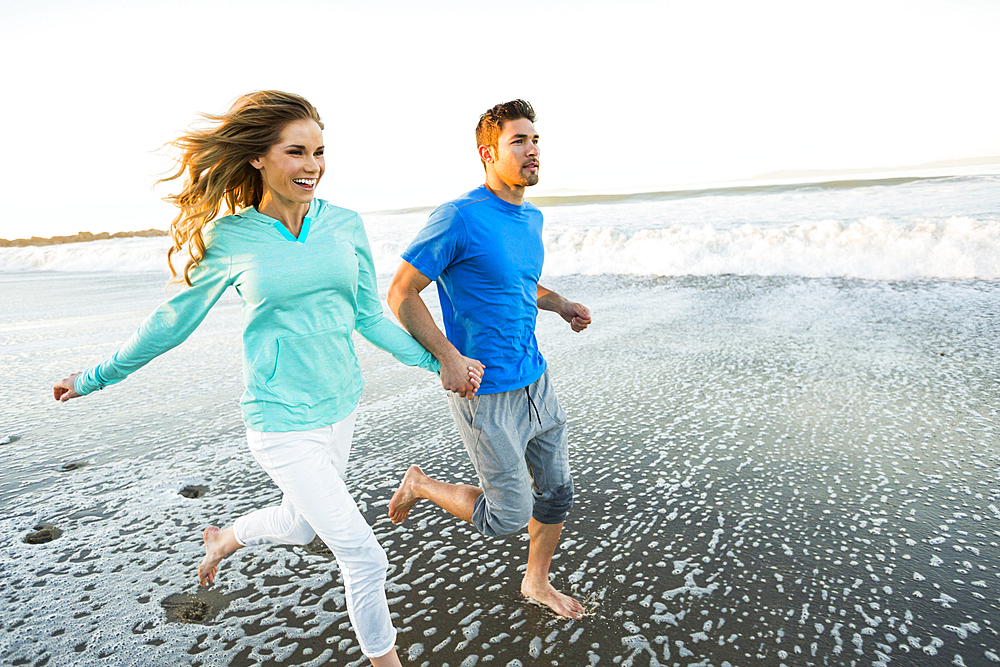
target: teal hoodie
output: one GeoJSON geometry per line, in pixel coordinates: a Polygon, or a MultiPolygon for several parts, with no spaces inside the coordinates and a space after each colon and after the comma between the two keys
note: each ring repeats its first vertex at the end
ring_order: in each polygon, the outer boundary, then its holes
{"type": "Polygon", "coordinates": [[[382,313],[370,247],[359,214],[316,199],[311,204],[297,240],[280,222],[250,207],[205,227],[206,256],[191,273],[192,286],[184,289],[158,307],[114,356],[75,378],[75,391],[83,395],[120,381],[162,353],[180,344],[194,331],[230,284],[242,298],[243,374],[246,389],[240,401],[246,428],[257,431],[294,431],[314,429],[340,421],[356,408],[364,385],[352,339],[352,330],[405,364],[437,372],[441,369],[436,359],[382,313]]]}

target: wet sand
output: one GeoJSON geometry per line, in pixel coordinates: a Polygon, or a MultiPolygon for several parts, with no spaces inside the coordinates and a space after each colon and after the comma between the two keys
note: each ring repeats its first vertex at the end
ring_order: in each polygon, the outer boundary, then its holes
{"type": "MultiPolygon", "coordinates": [[[[729,277],[649,280],[599,277],[554,279],[549,286],[592,307],[596,325],[580,336],[544,313],[538,335],[569,418],[577,500],[553,566],[554,584],[585,599],[589,615],[580,621],[560,619],[517,593],[527,549],[526,535],[491,541],[431,505],[419,504],[401,527],[385,517],[388,500],[409,463],[454,481],[476,481],[434,379],[358,342],[367,383],[347,481],[390,557],[389,596],[404,664],[424,667],[489,665],[992,665],[1000,661],[1000,441],[998,437],[1000,284],[987,282],[885,282],[729,277]]],[[[5,426],[16,440],[1,446],[0,581],[4,582],[0,660],[9,664],[359,665],[364,663],[346,617],[342,581],[329,555],[306,547],[244,549],[224,562],[211,591],[197,590],[201,529],[280,498],[246,451],[236,403],[239,393],[238,306],[224,302],[191,340],[123,384],[64,407],[37,398],[58,375],[111,352],[162,296],[162,282],[80,278],[53,295],[56,285],[34,275],[19,291],[21,320],[4,320],[2,362],[25,382],[0,386],[0,400],[24,407],[5,426]],[[202,621],[174,622],[165,607],[177,600],[219,607],[202,621]],[[68,305],[61,322],[32,311],[30,289],[68,305]],[[44,523],[64,532],[49,543],[27,545],[22,537],[44,523]]]]}

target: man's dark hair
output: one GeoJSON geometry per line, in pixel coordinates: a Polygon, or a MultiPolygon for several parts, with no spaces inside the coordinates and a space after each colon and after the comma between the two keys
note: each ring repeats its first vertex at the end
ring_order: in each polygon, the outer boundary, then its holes
{"type": "Polygon", "coordinates": [[[485,145],[498,149],[498,140],[504,125],[508,121],[526,119],[533,123],[537,120],[532,106],[526,101],[517,99],[512,101],[496,105],[482,114],[476,128],[477,147],[485,145]]]}

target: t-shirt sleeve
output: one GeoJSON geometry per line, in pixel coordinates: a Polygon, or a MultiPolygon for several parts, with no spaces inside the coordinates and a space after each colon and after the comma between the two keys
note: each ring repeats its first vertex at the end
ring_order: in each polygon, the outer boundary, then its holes
{"type": "Polygon", "coordinates": [[[457,208],[451,204],[442,205],[432,213],[427,224],[417,235],[408,247],[402,254],[402,258],[433,282],[446,267],[459,260],[465,243],[465,235],[461,216],[457,208]]]}

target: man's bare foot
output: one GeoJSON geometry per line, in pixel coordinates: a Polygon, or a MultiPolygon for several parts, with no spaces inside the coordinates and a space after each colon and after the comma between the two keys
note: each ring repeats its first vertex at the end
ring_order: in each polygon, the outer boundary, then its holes
{"type": "Polygon", "coordinates": [[[232,528],[221,530],[217,527],[209,526],[203,531],[203,537],[206,553],[198,568],[198,579],[201,586],[206,587],[212,583],[217,575],[218,565],[224,558],[241,546],[234,538],[232,528]]]}
{"type": "Polygon", "coordinates": [[[419,466],[413,465],[407,471],[401,483],[389,503],[388,515],[393,524],[402,523],[408,516],[412,508],[420,498],[417,494],[416,485],[428,478],[419,466]]]}
{"type": "Polygon", "coordinates": [[[550,583],[546,582],[539,586],[533,586],[524,580],[521,585],[521,593],[530,599],[549,608],[560,616],[568,618],[579,619],[584,615],[584,607],[575,599],[556,590],[550,583]]]}

